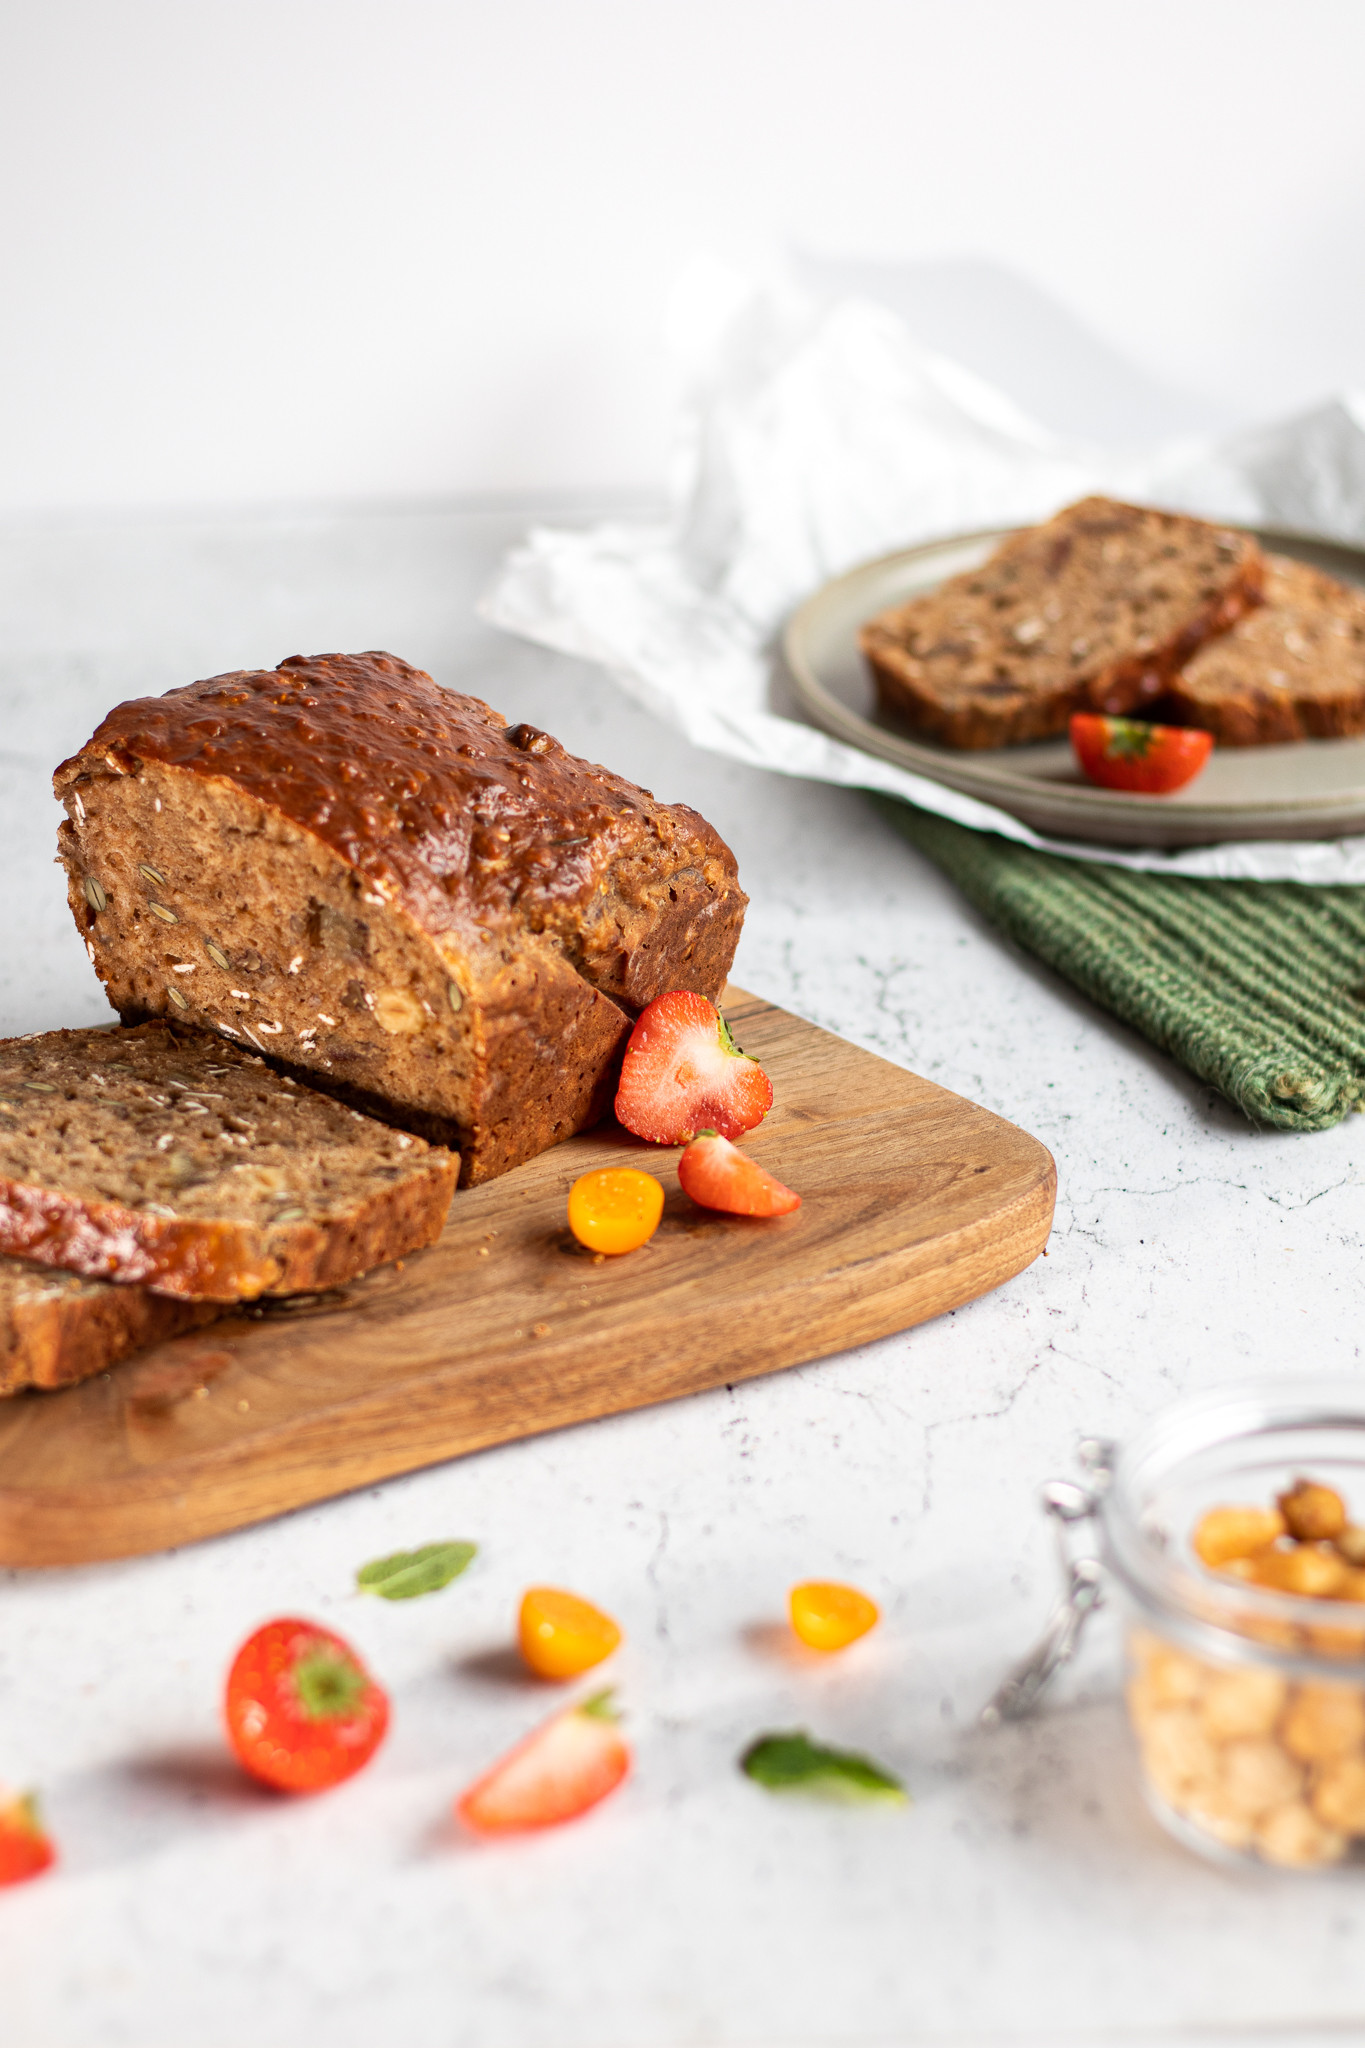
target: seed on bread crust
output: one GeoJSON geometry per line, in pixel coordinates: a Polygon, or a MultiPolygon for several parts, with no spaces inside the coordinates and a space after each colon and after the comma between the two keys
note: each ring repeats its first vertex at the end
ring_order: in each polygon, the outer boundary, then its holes
{"type": "Polygon", "coordinates": [[[934,740],[959,748],[994,747],[1058,735],[1077,710],[1142,716],[1181,665],[1257,603],[1265,572],[1260,549],[1249,535],[1230,535],[1202,521],[1096,497],[1071,505],[1046,523],[1007,536],[987,562],[869,620],[858,636],[883,708],[934,740]]]}
{"type": "Polygon", "coordinates": [[[0,1130],[0,1253],[185,1298],[229,1302],[334,1285],[431,1241],[443,1224],[457,1169],[451,1156],[311,1093],[203,1031],[162,1021],[129,1028],[59,1032],[0,1042],[0,1087],[57,1100],[27,1103],[23,1115],[0,1130]],[[184,1122],[172,1135],[164,1128],[173,1090],[184,1122]],[[212,1059],[215,1088],[200,1099],[197,1085],[212,1059]],[[281,1205],[303,1211],[294,1221],[282,1222],[281,1205]],[[107,1092],[86,1084],[117,1078],[107,1092]],[[62,1095],[82,1103],[74,1118],[62,1095]]]}
{"type": "MultiPolygon", "coordinates": [[[[79,840],[69,823],[61,843],[82,928],[93,920],[79,897],[80,875],[91,868],[116,876],[121,897],[99,931],[98,968],[121,1015],[177,1008],[161,991],[168,971],[142,877],[124,909],[122,877],[144,863],[169,878],[161,896],[204,958],[259,999],[213,1024],[270,1051],[287,1035],[290,1057],[357,1101],[385,1101],[461,1150],[466,1181],[486,1180],[595,1119],[605,1106],[630,1020],[661,988],[720,993],[745,907],[730,852],[703,820],[513,727],[476,699],[446,691],[392,655],[370,654],[291,659],[275,670],[221,676],[118,708],[55,779],[69,807],[75,782],[95,790],[79,840]]],[[[225,989],[210,991],[205,1008],[218,1011],[225,989]]]]}

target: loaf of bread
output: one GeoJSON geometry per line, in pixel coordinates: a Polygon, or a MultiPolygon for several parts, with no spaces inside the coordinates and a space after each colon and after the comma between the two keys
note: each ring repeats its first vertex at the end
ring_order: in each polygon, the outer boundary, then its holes
{"type": "Polygon", "coordinates": [[[985,564],[871,620],[859,636],[883,710],[924,735],[956,748],[992,748],[1064,733],[1071,713],[1086,709],[1140,715],[1165,690],[1168,680],[1204,643],[1233,625],[1257,600],[1263,581],[1263,559],[1253,538],[1193,519],[1097,497],[1078,502],[1042,525],[1010,536],[985,564]]]}
{"type": "Polygon", "coordinates": [[[346,1100],[459,1149],[463,1184],[486,1180],[597,1119],[610,1100],[620,1052],[641,1007],[674,987],[718,997],[728,975],[746,904],[730,850],[703,818],[570,755],[543,731],[506,722],[477,698],[449,693],[392,655],[292,657],[275,671],[229,674],[117,708],[54,780],[68,817],[59,834],[73,912],[113,1004],[125,1019],[177,1015],[260,1051],[346,1100]]]}
{"type": "Polygon", "coordinates": [[[1286,557],[1267,556],[1265,603],[1245,615],[1228,633],[1210,642],[1173,678],[1159,715],[1212,732],[1221,746],[1241,747],[1314,738],[1345,737],[1365,733],[1365,590],[1344,585],[1316,568],[1286,557]]]}
{"type": "Polygon", "coordinates": [[[221,1310],[217,1304],[181,1300],[139,1287],[86,1278],[12,1258],[0,1257],[0,1398],[28,1389],[52,1390],[92,1377],[143,1347],[155,1344],[219,1317],[221,1310]]]}
{"type": "Polygon", "coordinates": [[[132,1028],[59,1031],[0,1041],[0,1254],[187,1299],[225,1303],[332,1287],[432,1241],[442,1228],[454,1186],[455,1158],[300,1086],[256,1057],[202,1031],[156,1021],[132,1028]]]}

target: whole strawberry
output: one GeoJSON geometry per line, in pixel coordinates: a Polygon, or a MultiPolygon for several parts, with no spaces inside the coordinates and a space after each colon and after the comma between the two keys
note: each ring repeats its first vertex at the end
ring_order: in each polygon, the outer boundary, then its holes
{"type": "Polygon", "coordinates": [[[39,1875],[55,1862],[55,1848],[42,1827],[35,1798],[31,1795],[14,1797],[0,1791],[0,1887],[16,1884],[39,1875]]]}
{"type": "Polygon", "coordinates": [[[387,1732],[389,1699],[348,1644],[334,1633],[305,1620],[284,1618],[261,1627],[239,1650],[228,1676],[225,1705],[228,1738],[245,1770],[278,1790],[303,1793],[324,1790],[351,1776],[368,1761],[387,1732]]]}
{"type": "Polygon", "coordinates": [[[709,1128],[732,1140],[760,1123],[774,1102],[772,1085],[761,1067],[737,1047],[722,1016],[708,999],[690,991],[674,991],[656,998],[641,1012],[627,1044],[615,1106],[617,1120],[636,1136],[664,1145],[687,1143],[700,1128],[709,1128]]]}

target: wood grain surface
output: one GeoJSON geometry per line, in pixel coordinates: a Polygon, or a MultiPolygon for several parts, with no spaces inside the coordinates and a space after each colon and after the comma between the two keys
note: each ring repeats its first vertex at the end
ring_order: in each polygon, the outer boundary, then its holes
{"type": "Polygon", "coordinates": [[[1056,1188],[1053,1161],[1040,1142],[985,1110],[732,987],[725,1010],[741,1046],[761,1060],[774,1082],[777,1106],[744,1147],[805,1198],[793,1216],[756,1222],[697,1210],[676,1184],[677,1151],[645,1146],[610,1124],[545,1153],[493,1183],[458,1193],[438,1245],[324,1298],[229,1316],[78,1387],[0,1402],[0,1563],[26,1565],[84,1562],[179,1545],[479,1448],[775,1371],[901,1330],[976,1298],[1027,1267],[1047,1243],[1056,1188]],[[666,1184],[665,1216],[651,1245],[619,1259],[593,1260],[565,1229],[566,1192],[577,1174],[606,1163],[644,1165],[666,1184]]]}

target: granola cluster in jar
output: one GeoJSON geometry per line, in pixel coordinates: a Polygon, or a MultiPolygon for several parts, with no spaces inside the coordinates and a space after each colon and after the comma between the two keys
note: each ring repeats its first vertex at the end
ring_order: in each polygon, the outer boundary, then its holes
{"type": "MultiPolygon", "coordinates": [[[[1297,1679],[1263,1664],[1216,1663],[1196,1657],[1144,1627],[1130,1631],[1129,1707],[1145,1773],[1154,1793],[1185,1822],[1223,1847],[1285,1867],[1310,1868],[1340,1862],[1356,1843],[1365,1843],[1365,1686],[1347,1680],[1297,1679]]],[[[1212,1573],[1310,1599],[1365,1603],[1365,1530],[1352,1525],[1339,1493],[1303,1478],[1270,1508],[1216,1507],[1202,1517],[1191,1538],[1196,1556],[1212,1573]]],[[[1365,1660],[1365,1608],[1359,1626],[1246,1617],[1243,1633],[1277,1649],[1365,1660]]]]}

